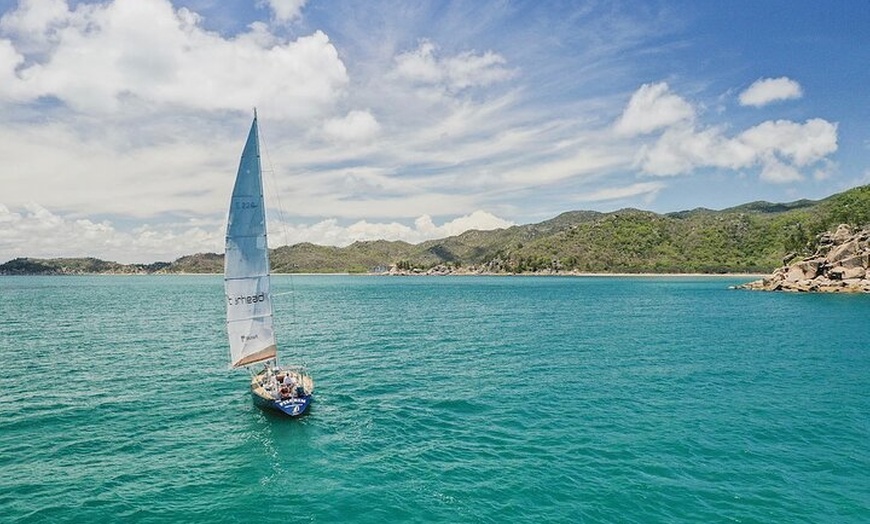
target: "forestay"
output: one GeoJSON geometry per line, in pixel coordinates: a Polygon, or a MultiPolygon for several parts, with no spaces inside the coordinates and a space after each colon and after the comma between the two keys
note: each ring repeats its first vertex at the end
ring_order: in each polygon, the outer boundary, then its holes
{"type": "Polygon", "coordinates": [[[241,159],[231,199],[227,225],[225,267],[225,287],[227,306],[227,327],[231,356],[231,366],[238,367],[276,357],[276,346],[273,328],[266,226],[258,136],[257,120],[255,115],[241,159]]]}

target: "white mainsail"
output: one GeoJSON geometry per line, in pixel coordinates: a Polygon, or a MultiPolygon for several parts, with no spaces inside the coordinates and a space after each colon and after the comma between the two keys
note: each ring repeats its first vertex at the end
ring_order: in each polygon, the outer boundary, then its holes
{"type": "Polygon", "coordinates": [[[232,367],[244,366],[275,357],[277,352],[273,328],[267,236],[256,112],[241,159],[231,199],[227,226],[225,264],[225,287],[227,306],[227,329],[229,340],[232,367]]]}

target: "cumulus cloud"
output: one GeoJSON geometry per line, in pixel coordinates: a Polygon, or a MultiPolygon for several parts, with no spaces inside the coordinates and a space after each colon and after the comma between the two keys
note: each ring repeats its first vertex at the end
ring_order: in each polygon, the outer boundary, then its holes
{"type": "Polygon", "coordinates": [[[780,161],[775,155],[770,154],[763,155],[761,160],[762,168],[760,175],[761,179],[773,183],[786,183],[798,181],[804,178],[795,166],[780,161]]]}
{"type": "Polygon", "coordinates": [[[506,228],[514,225],[514,223],[500,218],[482,210],[478,210],[469,215],[462,216],[436,227],[428,215],[424,215],[416,220],[415,224],[418,230],[432,238],[438,238],[458,235],[469,230],[479,230],[483,231],[506,228]]]}
{"type": "Polygon", "coordinates": [[[820,160],[829,154],[837,151],[837,125],[815,117],[802,124],[785,120],[767,121],[745,131],[739,135],[736,139],[762,154],[775,154],[783,157],[798,166],[805,166],[820,160]]]}
{"type": "MultiPolygon", "coordinates": [[[[690,173],[697,169],[714,168],[737,170],[758,167],[761,180],[776,183],[787,183],[803,179],[802,168],[827,161],[827,156],[837,151],[837,124],[819,118],[809,119],[803,124],[786,120],[766,121],[729,137],[724,126],[700,126],[695,118],[696,112],[692,105],[681,97],[670,92],[666,83],[643,84],[633,95],[615,125],[616,133],[630,138],[656,131],[661,132],[650,141],[636,138],[639,147],[636,164],[644,173],[659,176],[670,176],[690,173]]],[[[816,177],[825,176],[831,171],[827,169],[817,170],[816,177]]]]}
{"type": "MultiPolygon", "coordinates": [[[[28,0],[0,20],[0,34],[10,37],[0,41],[0,101],[34,101],[46,97],[56,98],[78,111],[114,112],[131,100],[147,104],[176,105],[204,110],[248,110],[255,105],[267,109],[271,117],[312,117],[327,111],[342,94],[348,80],[346,69],[326,34],[318,31],[291,41],[283,41],[270,33],[262,23],[254,23],[248,31],[228,40],[201,27],[199,16],[185,8],[174,9],[169,0],[118,0],[102,4],[78,4],[73,10],[62,0],[37,1],[28,0]]],[[[293,6],[301,3],[271,1],[276,14],[290,16],[293,6]]]]}
{"type": "Polygon", "coordinates": [[[679,96],[671,93],[667,83],[662,82],[653,84],[644,84],[633,94],[627,106],[616,123],[615,128],[616,132],[623,135],[631,135],[646,134],[679,123],[693,120],[695,113],[694,108],[685,100],[679,96]]]}
{"type": "Polygon", "coordinates": [[[741,105],[759,107],[781,100],[797,99],[802,96],[802,90],[799,83],[786,77],[778,78],[763,78],[756,81],[748,88],[739,95],[739,101],[741,105]]]}
{"type": "Polygon", "coordinates": [[[6,13],[0,20],[0,34],[15,38],[17,47],[25,54],[38,54],[48,52],[52,46],[57,45],[60,31],[67,25],[72,15],[65,0],[20,0],[18,9],[6,13]]]}
{"type": "Polygon", "coordinates": [[[802,179],[799,169],[821,161],[837,150],[837,125],[821,119],[812,119],[802,124],[784,120],[764,122],[732,137],[727,136],[723,129],[713,127],[700,130],[687,126],[667,130],[654,144],[642,147],[640,155],[640,165],[647,174],[664,176],[688,173],[696,169],[710,167],[737,170],[760,166],[762,179],[769,182],[780,183],[790,182],[802,179]]]}
{"type": "Polygon", "coordinates": [[[343,227],[337,219],[327,219],[311,225],[301,225],[285,224],[279,227],[287,231],[287,242],[291,244],[307,242],[323,245],[345,246],[357,241],[376,240],[404,241],[414,244],[429,240],[458,235],[469,230],[491,230],[510,227],[515,224],[482,210],[477,210],[470,214],[461,216],[437,225],[429,215],[421,215],[410,225],[395,221],[389,222],[371,222],[364,219],[343,227]]]}
{"type": "Polygon", "coordinates": [[[380,125],[370,111],[352,110],[344,117],[331,119],[325,122],[323,129],[325,134],[329,137],[340,141],[351,142],[366,141],[376,136],[380,130],[380,125]]]}
{"type": "Polygon", "coordinates": [[[33,257],[42,258],[95,256],[106,260],[128,263],[152,262],[158,260],[170,261],[183,255],[197,252],[222,251],[223,233],[220,226],[205,227],[195,224],[178,224],[170,226],[142,226],[130,231],[119,230],[109,221],[96,221],[60,215],[33,202],[16,211],[0,203],[0,262],[19,257],[33,257]]]}

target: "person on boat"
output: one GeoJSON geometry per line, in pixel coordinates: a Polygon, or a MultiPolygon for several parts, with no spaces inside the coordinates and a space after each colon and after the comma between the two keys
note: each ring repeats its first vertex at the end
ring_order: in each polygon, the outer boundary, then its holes
{"type": "Polygon", "coordinates": [[[281,390],[282,398],[293,398],[296,394],[296,381],[294,377],[288,372],[283,378],[281,382],[281,390]]]}

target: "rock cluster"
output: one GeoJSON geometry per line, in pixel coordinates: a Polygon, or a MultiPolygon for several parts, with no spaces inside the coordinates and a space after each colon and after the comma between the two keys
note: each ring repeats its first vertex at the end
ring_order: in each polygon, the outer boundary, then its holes
{"type": "Polygon", "coordinates": [[[458,268],[440,264],[426,270],[418,268],[406,269],[400,269],[394,264],[386,271],[378,274],[393,276],[426,275],[424,276],[438,276],[455,275],[492,274],[482,269],[475,266],[462,267],[458,268]]]}
{"type": "Polygon", "coordinates": [[[777,291],[828,292],[856,292],[870,293],[870,229],[854,231],[847,225],[841,224],[834,233],[824,233],[818,237],[818,247],[815,253],[798,261],[775,270],[771,276],[737,287],[745,289],[777,291]]]}

